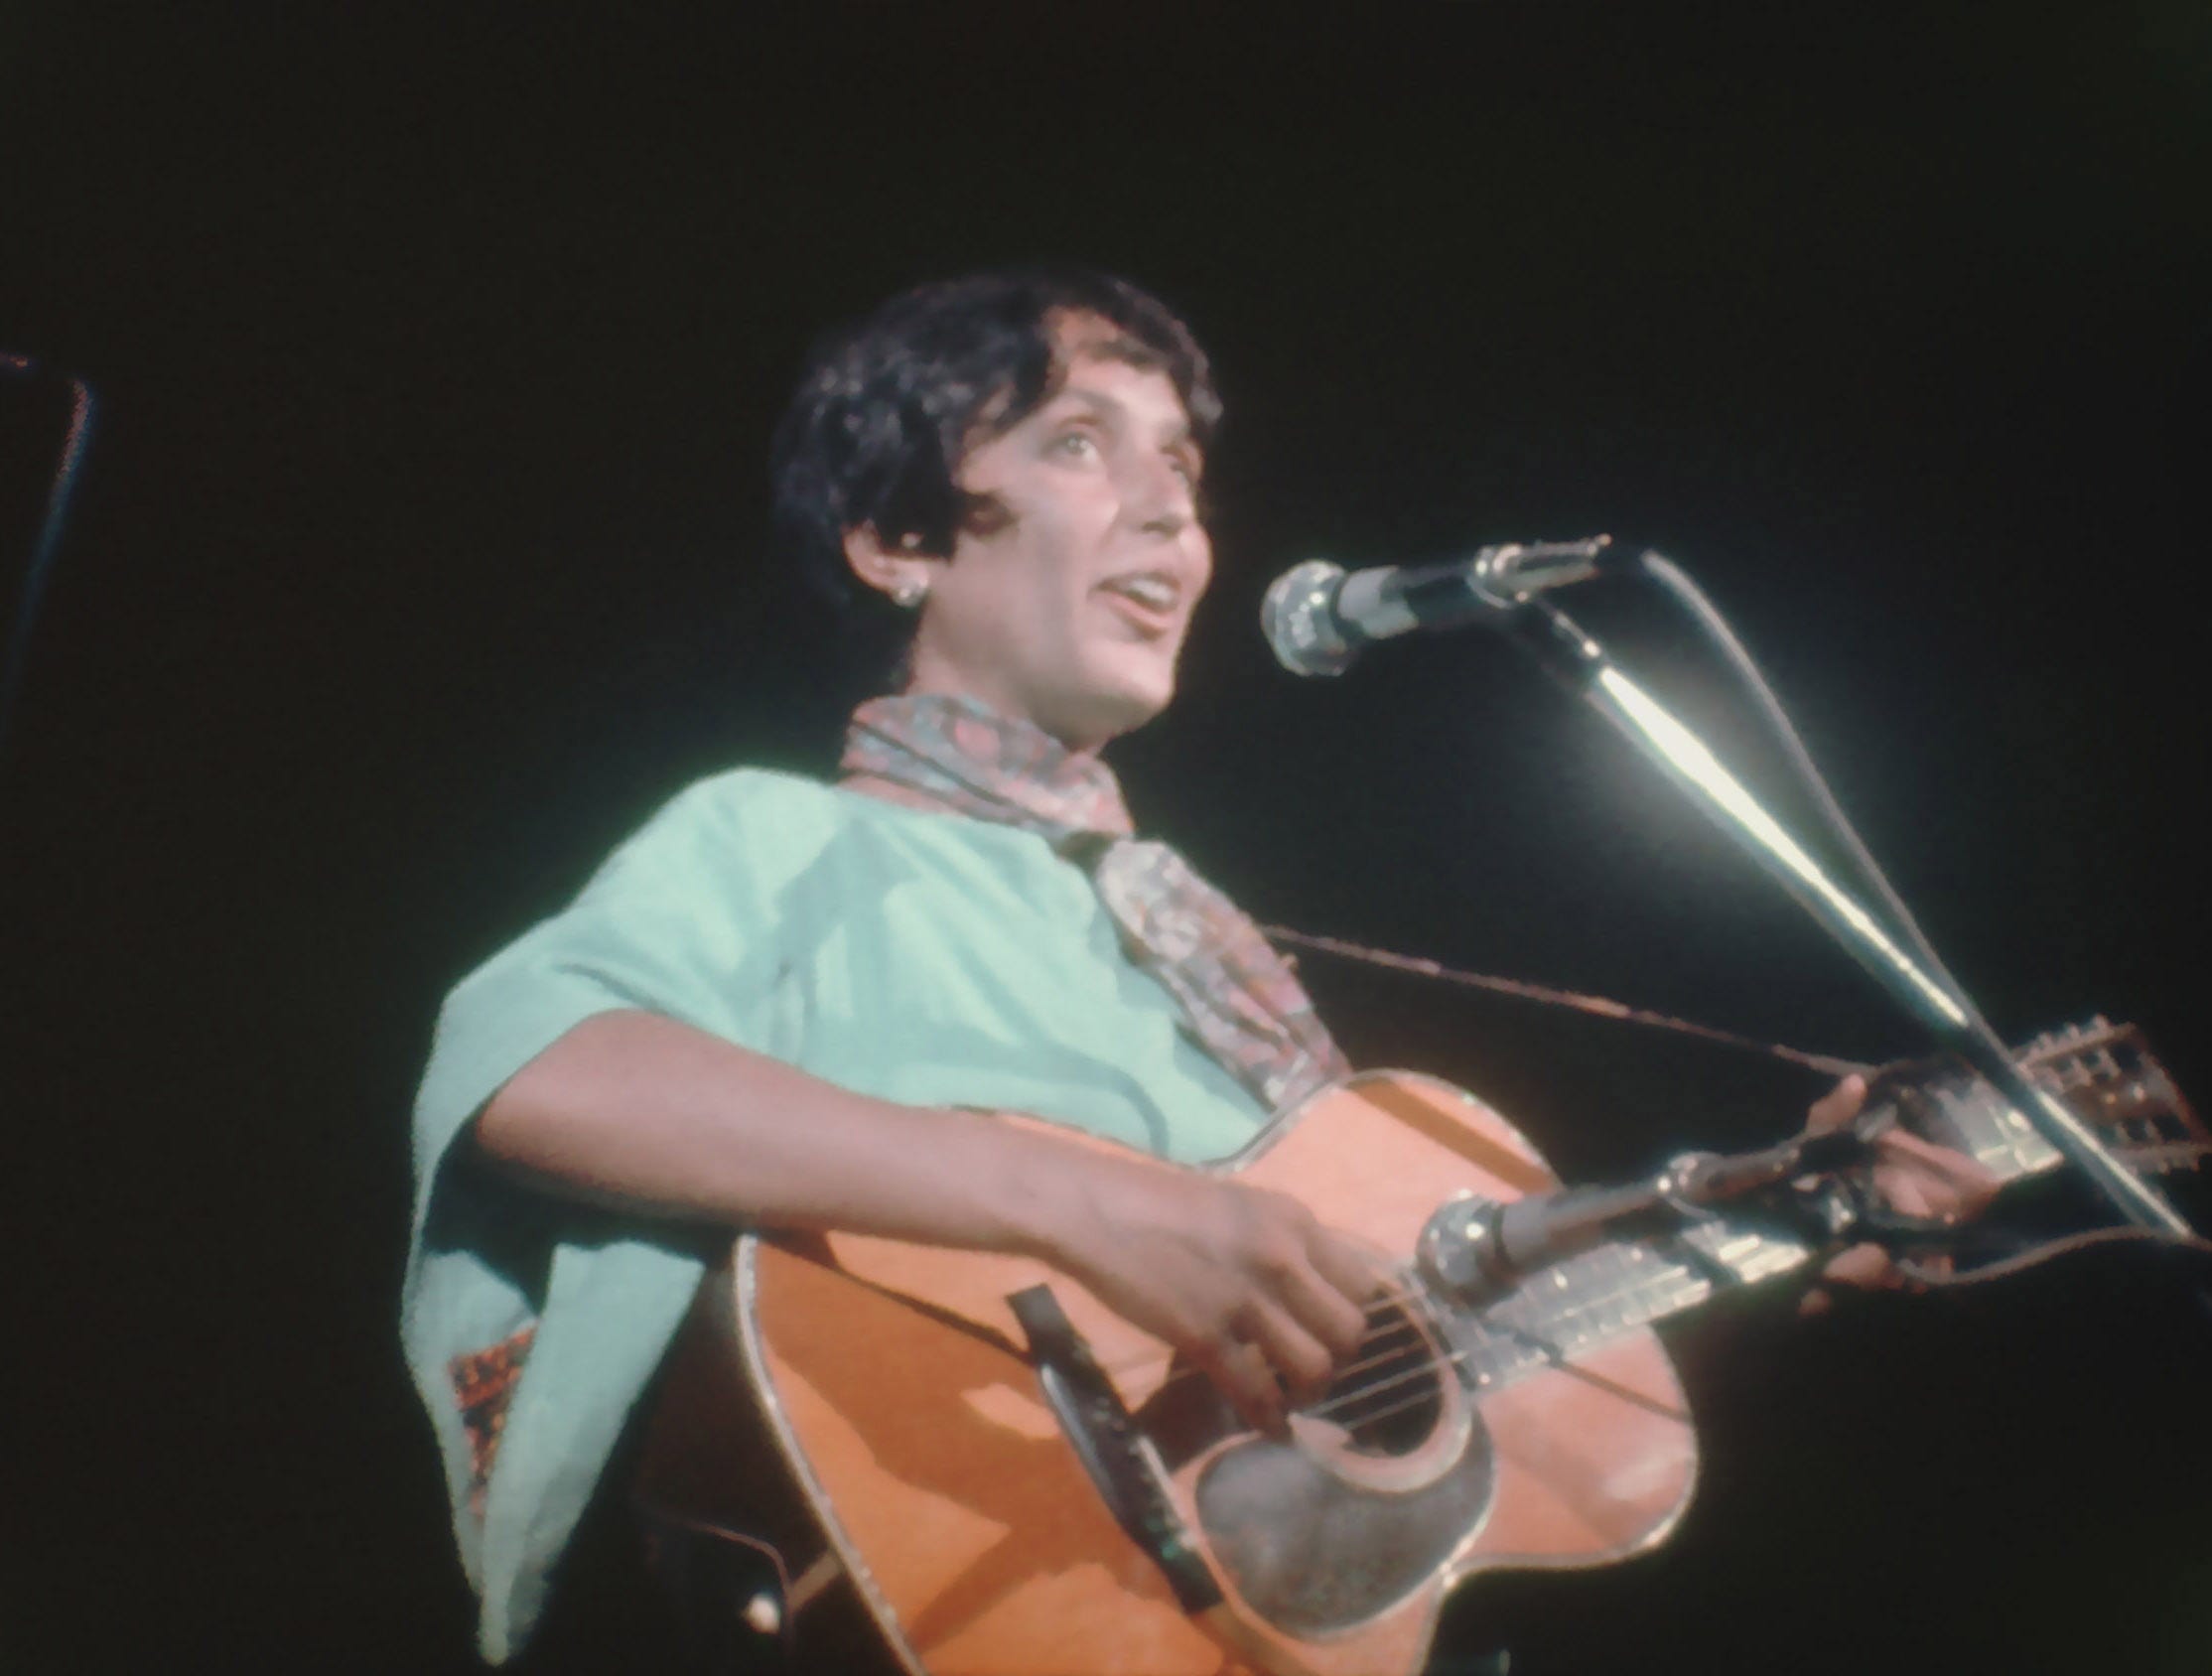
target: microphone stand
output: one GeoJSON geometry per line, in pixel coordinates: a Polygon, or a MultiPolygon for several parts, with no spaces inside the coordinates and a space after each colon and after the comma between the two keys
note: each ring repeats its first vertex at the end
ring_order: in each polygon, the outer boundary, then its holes
{"type": "Polygon", "coordinates": [[[2154,1188],[2122,1163],[2059,1100],[2029,1080],[1969,998],[1929,973],[1760,806],[1697,736],[1618,670],[1598,643],[1542,595],[1530,595],[1499,627],[1551,676],[1584,700],[1683,788],[1698,807],[1753,857],[1949,1050],[1986,1078],[2058,1152],[2078,1166],[2131,1224],[2185,1237],[2194,1230],[2154,1188]]]}

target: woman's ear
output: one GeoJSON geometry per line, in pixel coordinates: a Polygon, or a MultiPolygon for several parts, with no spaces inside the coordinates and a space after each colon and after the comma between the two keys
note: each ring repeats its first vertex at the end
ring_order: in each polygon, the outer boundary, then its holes
{"type": "Polygon", "coordinates": [[[873,524],[846,531],[843,542],[847,563],[861,583],[908,610],[919,606],[927,595],[932,573],[930,560],[921,554],[918,537],[909,535],[894,546],[885,546],[873,524]]]}

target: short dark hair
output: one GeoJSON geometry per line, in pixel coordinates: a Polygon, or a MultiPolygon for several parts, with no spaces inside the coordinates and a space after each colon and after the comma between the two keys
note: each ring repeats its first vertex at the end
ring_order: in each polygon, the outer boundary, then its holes
{"type": "Polygon", "coordinates": [[[1165,373],[1174,384],[1201,451],[1209,444],[1221,414],[1206,357],[1182,321],[1155,297],[1124,280],[1079,266],[999,269],[913,288],[819,344],[774,435],[770,458],[776,546],[815,590],[841,609],[860,655],[882,671],[894,666],[910,636],[912,619],[854,578],[843,551],[846,532],[870,525],[888,547],[909,539],[925,555],[945,557],[975,507],[955,480],[960,463],[980,433],[1009,430],[1052,395],[1064,374],[1054,329],[1064,316],[1094,316],[1113,329],[1101,351],[1165,373]]]}

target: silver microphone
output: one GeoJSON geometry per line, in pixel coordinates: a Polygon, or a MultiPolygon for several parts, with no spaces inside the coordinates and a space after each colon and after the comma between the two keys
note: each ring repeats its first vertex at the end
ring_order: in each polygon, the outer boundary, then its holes
{"type": "Polygon", "coordinates": [[[1501,619],[1531,594],[1587,580],[1596,574],[1611,537],[1600,535],[1573,542],[1485,546],[1470,557],[1431,565],[1375,567],[1348,574],[1329,560],[1311,560],[1289,569],[1269,588],[1263,607],[1261,627],[1270,646],[1284,667],[1298,675],[1339,675],[1366,643],[1421,629],[1454,628],[1501,619]]]}

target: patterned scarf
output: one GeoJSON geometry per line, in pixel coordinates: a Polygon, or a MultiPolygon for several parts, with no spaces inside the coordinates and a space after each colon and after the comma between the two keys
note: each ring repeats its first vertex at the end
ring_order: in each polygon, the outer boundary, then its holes
{"type": "Polygon", "coordinates": [[[1035,725],[1003,717],[971,699],[903,694],[867,702],[853,716],[842,760],[848,787],[905,804],[959,813],[1037,833],[1089,874],[1130,957],[1165,986],[1182,1011],[1185,1033],[1273,1110],[1288,1106],[1350,1070],[1291,968],[1247,916],[1164,843],[1137,839],[1117,779],[1097,757],[1076,755],[1035,725]]]}

